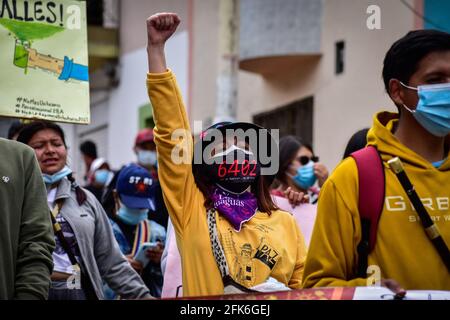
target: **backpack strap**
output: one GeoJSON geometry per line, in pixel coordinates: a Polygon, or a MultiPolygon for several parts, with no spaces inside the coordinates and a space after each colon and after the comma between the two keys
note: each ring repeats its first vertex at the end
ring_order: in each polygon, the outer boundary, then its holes
{"type": "Polygon", "coordinates": [[[362,236],[357,248],[358,256],[358,267],[357,272],[359,277],[367,278],[368,256],[375,246],[379,219],[381,215],[384,206],[385,190],[385,176],[383,162],[375,146],[369,146],[351,154],[356,163],[358,171],[359,191],[359,201],[358,206],[361,223],[361,228],[362,236]]]}
{"type": "Polygon", "coordinates": [[[85,271],[83,264],[78,262],[72,249],[64,235],[63,231],[59,223],[56,218],[60,213],[62,207],[64,203],[64,199],[56,200],[56,204],[53,210],[51,210],[50,214],[52,222],[55,235],[59,240],[62,247],[68,256],[70,261],[76,270],[79,272],[80,276],[81,287],[85,293],[87,300],[99,300],[90,277],[85,271]]]}

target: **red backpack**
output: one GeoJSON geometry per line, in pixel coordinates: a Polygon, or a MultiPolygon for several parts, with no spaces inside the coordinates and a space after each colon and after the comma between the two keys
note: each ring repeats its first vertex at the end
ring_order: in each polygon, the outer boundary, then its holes
{"type": "Polygon", "coordinates": [[[379,219],[383,210],[385,194],[385,176],[384,169],[381,157],[375,146],[368,146],[367,147],[355,152],[351,154],[356,163],[358,171],[359,191],[359,201],[358,206],[361,224],[361,228],[362,236],[357,248],[358,256],[358,268],[357,272],[359,277],[367,278],[368,256],[375,246],[379,219]]]}

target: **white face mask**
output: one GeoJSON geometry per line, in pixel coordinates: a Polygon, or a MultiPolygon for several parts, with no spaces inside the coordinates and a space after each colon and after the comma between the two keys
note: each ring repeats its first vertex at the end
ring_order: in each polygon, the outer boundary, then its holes
{"type": "Polygon", "coordinates": [[[244,154],[248,155],[252,155],[254,154],[250,151],[239,147],[235,145],[231,145],[228,149],[222,151],[214,155],[214,159],[216,157],[221,157],[226,156],[232,152],[236,150],[242,151],[244,154]]]}
{"type": "Polygon", "coordinates": [[[157,155],[155,151],[142,150],[138,150],[137,155],[138,160],[139,164],[146,166],[155,166],[157,162],[157,155]]]}

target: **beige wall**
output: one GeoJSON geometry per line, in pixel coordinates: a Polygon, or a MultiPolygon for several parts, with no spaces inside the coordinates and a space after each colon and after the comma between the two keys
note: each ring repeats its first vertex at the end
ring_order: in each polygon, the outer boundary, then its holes
{"type": "Polygon", "coordinates": [[[182,22],[177,32],[179,32],[187,29],[188,11],[189,0],[120,0],[120,36],[121,54],[125,54],[132,51],[139,49],[147,45],[146,26],[146,19],[152,14],[160,12],[174,12],[178,13],[182,21],[182,22]]]}
{"type": "Polygon", "coordinates": [[[192,126],[193,121],[205,121],[214,117],[215,111],[217,93],[216,80],[218,74],[219,60],[218,54],[219,50],[218,33],[219,35],[219,0],[194,0],[193,21],[192,47],[193,57],[191,66],[190,66],[192,74],[191,93],[192,93],[190,111],[190,120],[192,126]]]}
{"type": "Polygon", "coordinates": [[[382,69],[384,56],[392,43],[407,33],[414,25],[414,15],[400,1],[384,0],[373,1],[367,0],[361,0],[357,1],[345,0],[348,5],[344,5],[338,0],[329,0],[325,6],[322,43],[324,55],[321,65],[320,75],[321,79],[316,100],[314,127],[314,138],[317,152],[326,162],[330,168],[334,167],[341,158],[348,140],[354,132],[372,124],[372,115],[379,110],[397,110],[384,91],[384,85],[382,79],[382,69]],[[346,68],[344,74],[338,76],[334,76],[334,43],[343,38],[346,43],[346,68]],[[373,3],[381,7],[381,30],[369,30],[366,26],[366,8],[373,3]]]}
{"type": "Polygon", "coordinates": [[[193,32],[189,35],[192,55],[190,62],[188,96],[184,97],[190,116],[191,126],[194,120],[207,120],[214,116],[216,100],[216,79],[218,70],[218,18],[219,0],[121,0],[121,54],[125,54],[142,48],[146,46],[146,40],[145,19],[153,13],[162,12],[177,12],[182,21],[177,32],[188,31],[191,27],[193,32]]]}
{"type": "MultiPolygon", "coordinates": [[[[356,131],[371,124],[373,114],[378,110],[383,109],[396,110],[384,92],[381,76],[382,62],[387,50],[392,43],[414,27],[414,15],[399,0],[324,0],[322,19],[321,46],[321,56],[307,58],[302,61],[290,62],[278,68],[269,75],[262,76],[258,74],[243,71],[239,71],[238,110],[238,121],[251,121],[254,114],[285,105],[310,95],[314,95],[314,145],[316,152],[330,169],[335,167],[342,155],[348,139],[356,131]],[[345,40],[346,45],[344,74],[338,76],[334,74],[334,51],[335,41],[345,40]],[[380,5],[382,30],[368,30],[366,26],[367,15],[366,10],[370,4],[380,5]]],[[[216,80],[218,72],[218,38],[219,0],[135,0],[121,2],[121,51],[126,53],[146,46],[145,19],[154,12],[169,11],[177,12],[183,20],[179,30],[188,30],[191,25],[193,30],[190,35],[192,56],[190,62],[189,95],[185,97],[190,115],[191,124],[196,120],[208,121],[214,117],[217,94],[216,80]]],[[[414,6],[413,0],[408,1],[414,6]]]]}
{"type": "Polygon", "coordinates": [[[254,74],[240,73],[239,116],[240,120],[251,121],[252,114],[282,106],[310,95],[314,95],[314,145],[315,151],[330,169],[334,168],[340,160],[348,140],[354,132],[371,124],[373,114],[380,109],[396,110],[384,92],[381,74],[384,55],[392,43],[414,27],[414,15],[400,1],[386,0],[325,0],[322,21],[322,56],[305,63],[301,63],[264,78],[254,74]],[[345,72],[337,77],[334,73],[334,45],[339,40],[345,40],[345,72]],[[370,30],[366,27],[367,7],[373,3],[381,7],[381,30],[370,30]]]}

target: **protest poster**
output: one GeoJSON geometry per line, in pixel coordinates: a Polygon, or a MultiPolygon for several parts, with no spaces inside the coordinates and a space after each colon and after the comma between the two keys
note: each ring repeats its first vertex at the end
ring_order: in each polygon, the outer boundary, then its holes
{"type": "Polygon", "coordinates": [[[30,119],[43,119],[52,121],[85,124],[90,122],[87,36],[86,5],[84,1],[61,0],[45,1],[11,0],[0,0],[0,69],[2,73],[0,80],[0,116],[30,119]]]}

